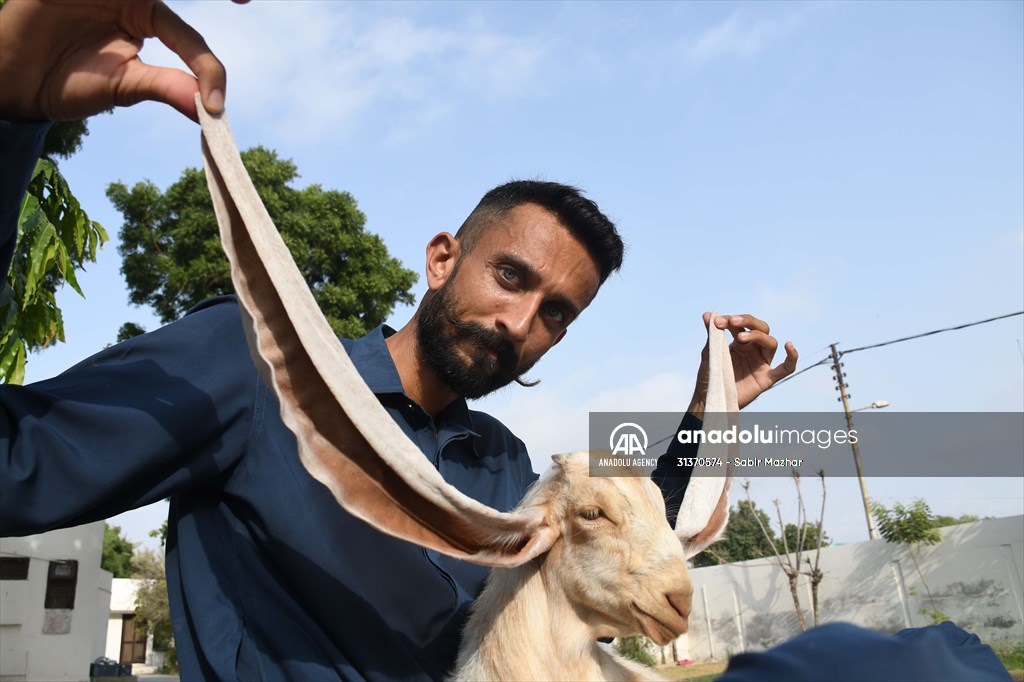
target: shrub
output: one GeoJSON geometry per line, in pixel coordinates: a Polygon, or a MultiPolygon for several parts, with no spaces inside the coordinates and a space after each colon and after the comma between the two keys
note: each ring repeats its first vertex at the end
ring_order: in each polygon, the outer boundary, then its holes
{"type": "Polygon", "coordinates": [[[646,637],[639,635],[634,636],[615,638],[615,648],[619,655],[649,667],[654,667],[656,664],[656,660],[650,649],[650,642],[646,637]]]}

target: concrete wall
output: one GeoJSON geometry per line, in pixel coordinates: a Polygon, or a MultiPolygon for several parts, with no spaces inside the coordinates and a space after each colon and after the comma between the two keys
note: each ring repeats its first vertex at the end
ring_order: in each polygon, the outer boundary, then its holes
{"type": "Polygon", "coordinates": [[[89,664],[104,654],[112,575],[100,568],[103,539],[103,521],[87,525],[23,538],[0,538],[0,555],[30,558],[28,580],[0,580],[0,680],[88,680],[89,664]],[[49,561],[78,560],[78,573],[74,609],[57,611],[44,609],[49,561]]]}
{"type": "MultiPolygon", "coordinates": [[[[937,610],[987,643],[1024,641],[1024,516],[979,521],[941,529],[942,543],[915,550],[922,574],[935,599],[937,610]]],[[[745,650],[762,650],[786,640],[801,632],[785,574],[768,560],[760,559],[736,564],[690,570],[694,593],[689,633],[681,647],[695,661],[721,660],[745,650]]],[[[825,575],[819,589],[821,622],[844,621],[889,632],[930,624],[931,618],[920,611],[933,608],[907,549],[879,540],[822,549],[821,567],[825,575]]],[[[810,583],[801,575],[797,590],[809,626],[813,624],[810,583]]],[[[813,559],[813,552],[803,555],[813,559]]]]}
{"type": "Polygon", "coordinates": [[[137,589],[137,581],[130,579],[119,579],[115,578],[112,582],[112,589],[106,638],[105,656],[116,661],[120,661],[120,655],[123,621],[122,617],[126,614],[134,614],[136,606],[135,601],[137,589]]]}

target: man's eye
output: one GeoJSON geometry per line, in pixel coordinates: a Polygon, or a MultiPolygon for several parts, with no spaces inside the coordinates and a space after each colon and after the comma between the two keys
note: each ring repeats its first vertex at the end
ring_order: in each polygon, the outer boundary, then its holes
{"type": "Polygon", "coordinates": [[[567,316],[564,310],[560,306],[554,305],[549,305],[547,308],[547,313],[549,317],[559,324],[565,323],[567,316]]]}
{"type": "Polygon", "coordinates": [[[506,281],[510,283],[518,283],[519,279],[518,272],[513,268],[505,266],[500,266],[498,269],[500,276],[506,281]]]}

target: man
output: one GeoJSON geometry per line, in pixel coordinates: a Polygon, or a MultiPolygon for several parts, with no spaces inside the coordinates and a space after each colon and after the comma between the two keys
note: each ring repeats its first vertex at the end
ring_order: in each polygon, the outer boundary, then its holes
{"type": "MultiPolygon", "coordinates": [[[[24,534],[91,521],[171,496],[167,557],[168,585],[183,679],[437,679],[451,668],[466,612],[487,571],[382,535],[340,510],[331,495],[299,465],[293,436],[280,421],[277,402],[251,364],[233,298],[205,302],[177,323],[106,350],[51,381],[0,390],[0,534],[24,534]]],[[[358,370],[393,418],[455,487],[497,509],[511,508],[534,477],[523,444],[493,417],[469,410],[465,402],[517,379],[565,336],[570,325],[622,261],[622,246],[613,226],[592,203],[570,186],[530,182],[505,185],[487,194],[456,235],[440,233],[427,245],[427,293],[414,319],[397,333],[384,327],[345,345],[358,370]]],[[[58,7],[34,0],[13,0],[0,11],[0,116],[14,122],[85,116],[112,105],[157,98],[194,117],[190,96],[199,90],[208,109],[220,111],[225,81],[223,69],[197,34],[159,3],[87,0],[58,7]],[[197,76],[142,66],[135,56],[143,38],[155,35],[179,53],[197,76]]],[[[732,347],[741,406],[795,368],[796,351],[787,343],[784,363],[770,367],[777,345],[765,323],[748,315],[708,319],[737,337],[732,347]]],[[[13,215],[46,126],[37,122],[1,126],[3,186],[0,208],[0,266],[6,272],[13,243],[13,215]]],[[[701,416],[704,389],[698,381],[689,419],[701,416]]]]}
{"type": "MultiPolygon", "coordinates": [[[[467,608],[481,589],[487,570],[385,536],[339,509],[331,494],[304,471],[296,455],[294,437],[279,418],[279,405],[251,364],[234,299],[220,298],[204,304],[176,323],[106,350],[51,381],[0,390],[0,413],[6,418],[4,438],[0,439],[0,533],[26,533],[83,523],[170,496],[167,570],[179,657],[185,679],[440,679],[452,666],[467,608]]],[[[610,222],[574,189],[552,183],[521,182],[500,187],[485,196],[456,237],[442,232],[428,244],[426,270],[429,291],[414,319],[397,333],[384,328],[345,345],[359,372],[401,428],[435,464],[446,480],[468,495],[503,511],[515,506],[534,477],[524,445],[494,418],[468,409],[465,396],[481,396],[516,379],[563,337],[572,321],[592,300],[601,282],[621,263],[622,246],[610,222]]]]}
{"type": "MultiPolygon", "coordinates": [[[[179,656],[184,679],[380,679],[441,678],[452,666],[468,606],[481,589],[487,570],[384,536],[339,509],[330,494],[300,467],[293,436],[280,420],[278,403],[251,365],[234,299],[215,299],[167,327],[106,350],[51,381],[0,390],[0,506],[0,534],[25,534],[99,519],[171,496],[167,557],[168,581],[179,656]]],[[[520,377],[565,335],[573,320],[590,304],[602,282],[621,265],[623,246],[611,222],[575,189],[553,183],[519,182],[490,191],[455,236],[442,232],[429,242],[426,261],[427,293],[414,319],[397,333],[383,327],[346,346],[358,370],[395,420],[453,486],[497,509],[511,509],[535,477],[523,443],[492,417],[467,409],[466,398],[480,397],[520,377]]],[[[132,102],[142,97],[159,97],[191,115],[186,98],[197,86],[185,74],[160,72],[174,87],[122,96],[137,61],[127,59],[120,82],[111,76],[103,93],[78,92],[79,106],[68,102],[67,90],[80,84],[61,63],[54,63],[33,95],[27,76],[16,77],[23,95],[9,98],[3,116],[32,119],[91,113],[86,103],[132,102]]],[[[113,5],[122,15],[118,26],[137,38],[156,33],[179,50],[199,76],[198,87],[217,107],[224,71],[199,38],[161,4],[151,4],[148,16],[135,5],[113,5]]],[[[764,324],[745,315],[730,325],[735,333],[745,327],[745,402],[792,368],[796,353],[773,374],[769,364],[775,345],[764,324]]],[[[20,4],[0,9],[4,32],[22,18],[20,4]]],[[[130,58],[138,42],[116,42],[130,58]]],[[[17,63],[4,49],[3,70],[17,63]]],[[[36,29],[48,17],[39,13],[30,24],[36,29]]]]}

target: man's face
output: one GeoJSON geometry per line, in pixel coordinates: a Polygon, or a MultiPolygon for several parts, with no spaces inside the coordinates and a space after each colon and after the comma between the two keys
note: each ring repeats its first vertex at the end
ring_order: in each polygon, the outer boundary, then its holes
{"type": "Polygon", "coordinates": [[[593,298],[600,283],[597,266],[586,249],[550,212],[532,203],[515,208],[481,234],[469,254],[463,254],[446,279],[420,309],[417,330],[420,357],[451,391],[466,398],[478,398],[504,386],[525,373],[564,335],[568,326],[593,298]]]}

